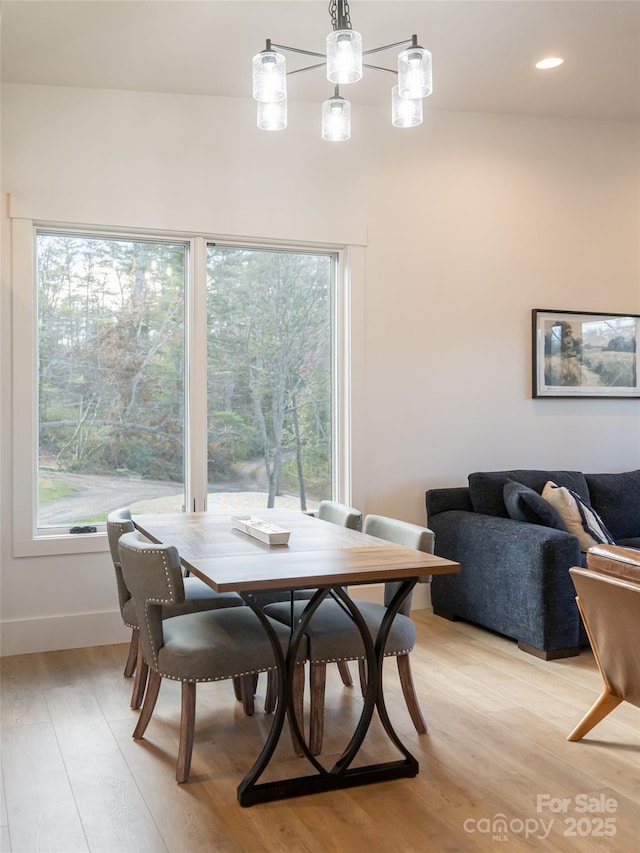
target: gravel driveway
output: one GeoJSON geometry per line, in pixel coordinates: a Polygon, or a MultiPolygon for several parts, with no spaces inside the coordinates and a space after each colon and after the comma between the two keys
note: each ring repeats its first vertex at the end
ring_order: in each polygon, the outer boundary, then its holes
{"type": "MultiPolygon", "coordinates": [[[[56,480],[73,487],[76,491],[41,507],[39,521],[40,525],[63,526],[91,522],[98,518],[104,519],[109,512],[120,507],[129,507],[137,513],[148,512],[179,511],[183,509],[184,495],[180,484],[145,479],[134,476],[91,475],[53,472],[43,472],[42,476],[52,480],[56,480]]],[[[265,507],[267,500],[266,492],[250,491],[240,485],[224,484],[225,491],[213,491],[209,493],[208,508],[227,507],[243,509],[265,507]]],[[[277,507],[299,509],[299,497],[283,495],[276,499],[277,507]]]]}

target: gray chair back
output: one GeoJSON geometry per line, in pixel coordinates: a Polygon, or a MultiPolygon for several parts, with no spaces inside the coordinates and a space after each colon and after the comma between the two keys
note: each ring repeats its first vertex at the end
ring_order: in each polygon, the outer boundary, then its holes
{"type": "MultiPolygon", "coordinates": [[[[364,532],[372,536],[392,542],[399,545],[428,553],[433,553],[434,543],[434,533],[429,529],[407,522],[378,515],[367,515],[364,524],[364,532]]],[[[384,603],[388,606],[399,587],[400,582],[386,582],[385,587],[384,603]]],[[[412,594],[409,594],[402,604],[399,612],[405,615],[409,615],[411,607],[412,594]]],[[[429,582],[430,576],[420,578],[420,582],[429,582]]]]}
{"type": "Polygon", "coordinates": [[[317,513],[317,517],[323,520],[354,530],[361,530],[362,526],[362,513],[353,507],[347,506],[334,501],[325,500],[320,502],[317,513]]]}
{"type": "Polygon", "coordinates": [[[184,585],[179,554],[174,546],[151,543],[137,531],[123,534],[118,543],[120,561],[124,581],[133,598],[138,617],[144,656],[148,664],[157,666],[157,653],[164,644],[162,610],[164,605],[181,604],[185,602],[184,585]]]}
{"type": "MultiPolygon", "coordinates": [[[[130,509],[126,508],[122,508],[109,513],[107,520],[107,528],[108,540],[112,559],[115,571],[120,609],[124,619],[124,610],[125,604],[131,599],[131,594],[123,578],[118,547],[120,537],[125,533],[129,533],[135,530],[132,520],[130,509]]],[[[129,627],[138,627],[132,625],[129,627]]]]}
{"type": "MultiPolygon", "coordinates": [[[[355,508],[332,501],[326,500],[320,502],[318,510],[315,514],[319,519],[354,530],[360,530],[362,523],[362,513],[355,508]]],[[[253,597],[262,609],[267,605],[283,601],[288,601],[290,597],[289,591],[275,591],[271,592],[259,592],[253,597]]],[[[295,590],[294,599],[311,599],[315,593],[315,589],[308,590],[295,590]]]]}

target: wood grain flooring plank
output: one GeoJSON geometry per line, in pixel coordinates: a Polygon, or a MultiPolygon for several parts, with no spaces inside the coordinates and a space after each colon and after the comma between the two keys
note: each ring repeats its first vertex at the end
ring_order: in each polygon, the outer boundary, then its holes
{"type": "MultiPolygon", "coordinates": [[[[574,801],[577,796],[593,792],[616,796],[618,801],[617,820],[617,837],[621,845],[626,841],[631,847],[619,846],[619,850],[634,849],[637,809],[637,798],[634,794],[637,784],[637,766],[624,762],[609,748],[608,756],[612,776],[607,780],[608,769],[594,761],[581,760],[559,730],[554,731],[542,717],[532,718],[531,711],[520,710],[501,711],[496,714],[501,724],[509,719],[509,726],[498,725],[493,731],[483,722],[475,721],[473,745],[467,746],[466,759],[463,764],[472,780],[474,793],[490,806],[489,814],[506,811],[507,803],[497,801],[495,790],[507,790],[509,809],[516,819],[521,815],[534,819],[538,816],[536,805],[537,794],[551,793],[553,797],[564,797],[574,801]],[[491,790],[484,787],[485,779],[491,783],[491,790]],[[532,735],[539,724],[539,736],[532,735]],[[617,787],[609,787],[608,780],[617,787]]],[[[434,704],[435,711],[430,730],[430,746],[438,750],[441,741],[451,739],[461,743],[466,735],[458,726],[464,716],[456,718],[455,709],[446,695],[441,695],[434,704]]],[[[460,761],[459,751],[454,749],[446,760],[447,771],[454,772],[460,761]]],[[[583,849],[598,849],[598,839],[584,841],[583,849]]],[[[561,829],[556,820],[556,832],[561,829]]]]}
{"type": "Polygon", "coordinates": [[[45,723],[4,728],[2,736],[2,759],[9,828],[12,848],[15,853],[69,853],[89,850],[52,725],[45,723]]]}
{"type": "Polygon", "coordinates": [[[129,643],[109,646],[88,647],[86,654],[88,666],[86,678],[83,683],[90,684],[104,715],[107,720],[128,719],[130,709],[129,702],[133,686],[133,678],[127,678],[123,676],[124,667],[128,651],[129,643]]]}
{"type": "Polygon", "coordinates": [[[33,678],[32,660],[28,660],[28,665],[22,665],[22,660],[34,657],[26,656],[7,657],[2,659],[2,690],[0,694],[0,719],[3,726],[44,723],[50,721],[40,682],[33,678]]]}
{"type": "Polygon", "coordinates": [[[601,723],[604,739],[578,742],[569,742],[563,729],[557,728],[554,734],[550,728],[548,719],[539,713],[533,714],[524,708],[515,711],[501,712],[496,715],[496,719],[506,727],[517,733],[524,733],[533,747],[552,753],[555,761],[571,766],[577,766],[586,774],[598,779],[603,785],[614,790],[620,795],[640,803],[640,730],[636,734],[634,741],[619,738],[616,731],[605,727],[606,720],[601,723]]]}
{"type": "MultiPolygon", "coordinates": [[[[462,671],[473,676],[473,664],[480,666],[484,679],[487,674],[487,667],[491,668],[489,672],[497,671],[500,678],[507,676],[514,679],[520,679],[524,684],[514,684],[514,691],[524,700],[521,689],[527,687],[553,695],[554,699],[575,707],[580,716],[593,702],[601,692],[602,680],[592,655],[586,652],[580,667],[583,677],[578,680],[566,678],[567,669],[559,665],[565,661],[534,662],[533,656],[522,653],[520,658],[507,654],[504,648],[486,647],[475,637],[456,642],[456,652],[461,652],[469,656],[469,663],[462,666],[462,671]]],[[[629,726],[633,732],[637,732],[638,726],[637,714],[632,706],[626,703],[620,709],[624,712],[616,717],[620,726],[629,726]]]]}
{"type": "Polygon", "coordinates": [[[90,849],[94,853],[166,853],[166,848],[91,688],[87,687],[59,687],[46,690],[45,695],[55,732],[90,849]]]}
{"type": "Polygon", "coordinates": [[[125,721],[112,721],[110,725],[121,751],[145,798],[146,804],[170,853],[213,850],[228,853],[253,849],[249,845],[256,840],[248,830],[244,810],[239,816],[236,796],[237,776],[228,769],[228,754],[220,766],[215,764],[212,756],[205,764],[202,760],[201,734],[198,730],[198,708],[196,708],[196,734],[192,764],[191,782],[179,786],[175,780],[175,767],[178,747],[177,722],[172,726],[164,725],[153,717],[144,739],[133,742],[131,724],[125,721]],[[236,832],[229,832],[227,812],[237,825],[236,832]]]}

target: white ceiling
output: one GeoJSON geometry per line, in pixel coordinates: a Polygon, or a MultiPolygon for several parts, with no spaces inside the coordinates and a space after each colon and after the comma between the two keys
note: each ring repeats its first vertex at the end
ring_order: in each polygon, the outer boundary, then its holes
{"type": "MultiPolygon", "coordinates": [[[[394,0],[350,0],[352,27],[362,33],[364,50],[418,35],[419,43],[433,51],[434,92],[428,101],[429,109],[473,111],[640,121],[640,0],[394,0]],[[553,54],[566,58],[564,66],[544,72],[533,69],[536,60],[553,54]]],[[[240,97],[250,96],[252,56],[264,47],[265,40],[322,52],[330,23],[326,0],[251,1],[171,0],[1,0],[2,78],[4,82],[240,97]]],[[[393,75],[366,70],[363,80],[341,92],[355,103],[375,103],[388,99],[393,75]]],[[[321,69],[289,77],[289,99],[322,100],[333,92],[321,69]]],[[[398,49],[371,56],[370,62],[394,68],[398,49]]],[[[307,64],[306,58],[286,53],[288,70],[307,64]]]]}

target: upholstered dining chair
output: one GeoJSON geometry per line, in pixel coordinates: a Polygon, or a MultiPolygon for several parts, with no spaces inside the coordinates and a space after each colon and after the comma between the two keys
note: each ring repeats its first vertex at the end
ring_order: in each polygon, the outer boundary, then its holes
{"type": "Polygon", "coordinates": [[[328,500],[324,500],[319,503],[317,514],[317,518],[342,526],[349,529],[358,530],[362,529],[362,513],[353,507],[334,501],[328,500]]]}
{"type": "MultiPolygon", "coordinates": [[[[111,556],[115,572],[121,617],[125,626],[131,628],[131,637],[124,675],[130,677],[135,674],[131,703],[132,709],[139,709],[142,703],[147,680],[148,671],[139,642],[139,623],[134,602],[123,576],[118,549],[119,540],[122,535],[135,530],[129,508],[122,508],[109,513],[107,520],[107,532],[111,556]]],[[[242,598],[236,593],[218,593],[195,577],[184,578],[184,601],[179,604],[167,606],[163,612],[164,616],[175,616],[183,613],[222,608],[244,606],[242,598]]],[[[246,713],[252,713],[252,695],[249,689],[249,683],[242,685],[238,682],[234,686],[237,698],[242,699],[246,713]]]]}
{"type": "MultiPolygon", "coordinates": [[[[326,674],[326,663],[334,661],[358,660],[363,696],[366,690],[366,671],[364,645],[358,629],[338,602],[327,599],[320,604],[309,623],[306,633],[309,641],[310,727],[309,748],[312,754],[319,754],[322,747],[326,674]]],[[[412,597],[410,593],[404,601],[391,626],[385,649],[385,656],[396,656],[402,690],[409,713],[417,732],[424,735],[427,729],[415,691],[409,656],[415,644],[416,632],[415,625],[409,615],[412,597]]],[[[431,530],[410,523],[377,515],[367,515],[364,524],[364,532],[381,539],[428,553],[433,553],[433,534],[431,530]]],[[[358,600],[357,604],[374,641],[387,608],[398,588],[399,583],[389,582],[385,584],[384,604],[358,600]]],[[[274,603],[265,607],[265,614],[286,624],[291,625],[291,606],[283,603],[274,603]]],[[[294,625],[300,619],[306,602],[294,602],[294,625]]],[[[300,707],[303,701],[296,696],[296,706],[300,707]]],[[[426,582],[431,578],[421,578],[426,582]]]]}
{"type": "MultiPolygon", "coordinates": [[[[327,500],[322,500],[318,506],[317,517],[322,520],[348,528],[346,529],[358,530],[362,530],[362,513],[358,509],[335,501],[327,500]]],[[[345,686],[352,686],[353,682],[347,661],[339,660],[337,665],[342,681],[345,686]]]]}
{"type": "Polygon", "coordinates": [[[610,545],[598,545],[587,550],[586,568],[571,568],[570,572],[577,594],[577,602],[603,682],[602,692],[592,707],[568,736],[569,741],[580,740],[624,700],[640,708],[640,655],[638,651],[640,636],[640,549],[610,545]]]}
{"type": "MultiPolygon", "coordinates": [[[[185,580],[182,574],[180,557],[176,547],[151,543],[138,532],[121,535],[118,546],[123,579],[131,593],[139,618],[140,643],[149,669],[148,683],[139,719],[133,733],[134,740],[142,738],[152,717],[163,678],[181,682],[182,693],[179,747],[176,774],[177,782],[186,782],[189,777],[195,730],[196,684],[242,677],[273,669],[276,665],[273,648],[260,620],[250,607],[226,607],[182,614],[170,617],[166,615],[167,607],[178,607],[185,603],[185,580]]],[[[287,648],[290,632],[284,625],[271,622],[284,652],[287,648]]],[[[303,641],[298,649],[302,666],[306,655],[306,645],[303,641]]]]}
{"type": "MultiPolygon", "coordinates": [[[[333,501],[325,500],[320,502],[315,515],[322,520],[348,528],[356,530],[361,529],[362,519],[362,513],[355,508],[333,501]]],[[[259,606],[263,607],[271,603],[290,600],[291,591],[281,590],[256,593],[255,599],[259,606]]],[[[294,591],[294,598],[308,600],[314,595],[315,589],[294,591]]]]}
{"type": "MultiPolygon", "coordinates": [[[[362,512],[354,507],[330,500],[322,500],[319,504],[315,514],[320,519],[353,530],[360,530],[362,526],[362,512]]],[[[259,604],[263,608],[269,604],[277,602],[290,601],[291,593],[286,591],[281,592],[258,593],[256,597],[259,604]]],[[[270,712],[275,706],[275,697],[277,693],[277,673],[273,670],[268,676],[268,683],[265,704],[265,709],[270,712]]],[[[336,663],[344,686],[353,686],[353,681],[347,661],[340,660],[336,663]]],[[[298,590],[294,592],[294,599],[309,600],[317,590],[311,589],[309,590],[298,590]]],[[[298,680],[299,690],[304,690],[304,680],[298,680]]],[[[301,709],[303,699],[302,695],[298,695],[298,705],[301,709]]]]}
{"type": "MultiPolygon", "coordinates": [[[[330,500],[324,500],[319,503],[316,516],[322,520],[355,530],[361,529],[362,521],[362,513],[353,507],[330,500]]],[[[278,602],[290,602],[291,591],[280,591],[260,592],[255,595],[255,599],[259,606],[263,608],[270,604],[278,602]]],[[[268,713],[274,709],[277,692],[277,673],[273,671],[268,674],[268,680],[265,704],[265,709],[268,713]]],[[[353,681],[346,661],[339,661],[338,666],[343,683],[347,686],[352,686],[353,681]]],[[[309,600],[317,590],[311,588],[310,590],[297,590],[293,592],[294,599],[309,600]]]]}

